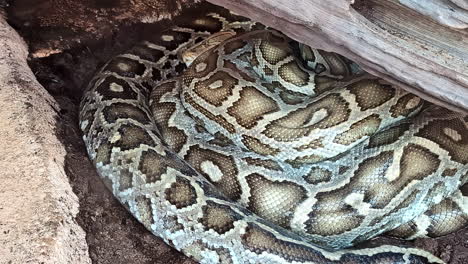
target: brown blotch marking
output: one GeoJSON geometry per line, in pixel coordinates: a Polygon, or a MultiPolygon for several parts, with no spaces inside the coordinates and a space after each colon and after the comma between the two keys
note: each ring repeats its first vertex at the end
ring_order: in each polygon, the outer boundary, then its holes
{"type": "Polygon", "coordinates": [[[268,125],[263,133],[267,136],[276,140],[284,142],[294,141],[299,138],[307,136],[315,129],[324,129],[332,127],[348,120],[350,112],[349,105],[339,94],[331,94],[305,107],[297,110],[284,117],[272,122],[268,125]],[[326,112],[323,118],[312,123],[315,114],[320,112],[318,111],[326,112]]]}
{"type": "Polygon", "coordinates": [[[317,50],[325,60],[330,67],[329,68],[331,74],[335,76],[340,76],[347,77],[351,75],[351,69],[349,68],[349,64],[344,61],[343,57],[338,54],[321,50],[317,50]]]}
{"type": "Polygon", "coordinates": [[[201,18],[200,18],[193,20],[193,19],[189,22],[185,24],[182,24],[181,27],[186,27],[194,29],[196,31],[207,31],[210,33],[215,33],[221,30],[223,25],[221,21],[218,19],[210,16],[206,16],[201,18]]]}
{"type": "Polygon", "coordinates": [[[446,177],[450,177],[455,175],[456,174],[458,170],[455,168],[447,168],[443,171],[442,176],[446,177]]]}
{"type": "MultiPolygon", "coordinates": [[[[248,50],[238,55],[236,59],[250,64],[253,66],[253,65],[257,66],[259,62],[257,61],[252,62],[254,55],[255,57],[254,59],[256,60],[256,58],[255,54],[254,53],[253,55],[251,50],[248,50]]],[[[248,69],[252,69],[251,67],[247,67],[248,69]]]]}
{"type": "Polygon", "coordinates": [[[199,96],[209,103],[218,107],[222,105],[233,93],[234,87],[238,84],[238,80],[226,72],[222,71],[218,71],[206,80],[196,82],[194,86],[194,92],[199,96]]]}
{"type": "Polygon", "coordinates": [[[196,203],[196,199],[197,197],[195,189],[191,184],[189,180],[185,179],[186,178],[177,177],[176,182],[172,183],[170,187],[166,189],[165,193],[167,201],[173,205],[178,209],[182,208],[187,207],[196,203]]]}
{"type": "MultiPolygon", "coordinates": [[[[419,190],[413,190],[399,205],[387,213],[379,217],[377,217],[370,222],[370,226],[378,224],[382,220],[387,218],[391,215],[397,213],[402,209],[406,208],[413,204],[416,199],[419,192],[419,190]]],[[[391,230],[385,233],[391,236],[399,237],[403,238],[404,237],[408,237],[413,234],[416,230],[417,229],[411,230],[407,229],[413,225],[416,229],[416,227],[413,221],[410,221],[405,224],[401,225],[397,228],[391,230]]],[[[358,240],[357,239],[356,243],[360,241],[358,240]]]]}
{"type": "Polygon", "coordinates": [[[243,135],[242,143],[250,150],[256,153],[264,155],[274,155],[280,152],[280,150],[276,148],[270,146],[261,142],[259,139],[255,138],[245,135],[243,135]]]}
{"type": "MultiPolygon", "coordinates": [[[[427,230],[427,237],[437,237],[451,233],[465,226],[468,221],[468,219],[456,204],[449,198],[443,200],[439,203],[434,205],[423,214],[430,217],[431,221],[431,224],[427,230]]],[[[414,220],[402,225],[395,229],[388,232],[388,235],[402,238],[406,238],[415,233],[418,228],[414,220]]],[[[402,205],[399,206],[387,214],[380,218],[384,218],[390,214],[395,212],[402,208],[407,207],[411,204],[416,197],[418,190],[414,190],[409,197],[406,198],[402,205]]],[[[428,192],[427,197],[431,197],[444,190],[445,188],[444,183],[438,183],[428,192]]]]}
{"type": "Polygon", "coordinates": [[[306,95],[299,92],[292,91],[285,87],[279,82],[278,81],[274,81],[270,83],[266,82],[261,84],[262,86],[266,87],[268,91],[272,93],[277,93],[279,90],[279,95],[283,102],[287,104],[293,105],[298,104],[303,102],[305,98],[309,98],[306,95]]]}
{"type": "MultiPolygon", "coordinates": [[[[430,217],[431,223],[427,230],[427,237],[438,237],[449,234],[466,226],[468,222],[468,218],[459,207],[451,198],[443,199],[440,203],[434,205],[427,211],[423,214],[430,217]]],[[[405,238],[415,233],[414,231],[417,230],[416,224],[412,221],[409,222],[388,233],[389,235],[398,237],[405,238]]],[[[436,193],[445,188],[443,183],[438,183],[427,196],[431,196],[436,193]]]]}
{"type": "Polygon", "coordinates": [[[142,44],[138,44],[131,49],[127,52],[135,55],[144,60],[150,61],[153,62],[157,62],[164,56],[164,52],[160,50],[153,49],[149,47],[142,44]]]}
{"type": "Polygon", "coordinates": [[[171,117],[176,110],[175,104],[167,102],[168,103],[152,103],[150,107],[157,127],[160,132],[165,143],[167,143],[169,147],[176,152],[180,151],[187,141],[187,136],[183,130],[176,128],[178,127],[169,126],[168,122],[171,117]]]}
{"type": "Polygon", "coordinates": [[[156,67],[152,67],[151,70],[151,80],[153,80],[155,82],[160,82],[162,79],[161,69],[156,67]]]}
{"type": "Polygon", "coordinates": [[[328,76],[318,76],[316,75],[314,79],[315,84],[315,88],[314,90],[316,94],[321,94],[325,92],[333,89],[337,87],[340,82],[336,79],[332,78],[328,76]]]}
{"type": "MultiPolygon", "coordinates": [[[[415,144],[409,144],[404,148],[400,163],[400,174],[396,179],[391,182],[385,179],[383,179],[372,186],[367,193],[366,200],[373,201],[372,204],[374,208],[383,208],[397,195],[399,191],[403,189],[411,182],[415,180],[422,180],[436,171],[440,163],[438,156],[426,148],[415,144]]],[[[369,163],[370,167],[362,166],[363,170],[366,168],[370,170],[372,166],[378,167],[382,167],[382,165],[369,163]]],[[[390,153],[385,155],[388,155],[387,159],[391,159],[390,153]]],[[[361,166],[358,171],[361,172],[361,166]]]]}
{"type": "Polygon", "coordinates": [[[276,162],[272,160],[263,160],[263,159],[247,157],[248,158],[244,158],[244,161],[251,165],[277,171],[283,171],[280,165],[276,162]]]}
{"type": "Polygon", "coordinates": [[[270,76],[274,74],[274,71],[272,69],[265,65],[263,69],[263,70],[265,74],[265,75],[269,75],[270,76]]]}
{"type": "MultiPolygon", "coordinates": [[[[321,252],[309,247],[291,242],[282,240],[273,234],[258,227],[257,225],[249,223],[244,233],[241,238],[244,245],[251,251],[259,255],[266,252],[279,256],[289,262],[296,262],[300,263],[304,262],[319,263],[367,263],[371,264],[388,263],[403,263],[404,261],[403,254],[387,252],[368,255],[343,254],[339,260],[334,261],[323,256],[321,252]]],[[[421,262],[428,262],[426,258],[422,258],[421,262]]]]}
{"type": "Polygon", "coordinates": [[[247,42],[241,39],[234,39],[236,40],[228,41],[222,45],[224,46],[224,53],[228,55],[240,49],[244,48],[247,44],[247,42]]]}
{"type": "Polygon", "coordinates": [[[283,102],[290,105],[294,105],[299,104],[304,102],[304,97],[295,92],[291,91],[281,91],[279,95],[283,102]]]}
{"type": "Polygon", "coordinates": [[[122,151],[136,148],[142,145],[155,146],[155,143],[151,137],[146,130],[140,127],[136,126],[132,124],[124,124],[119,127],[118,132],[120,137],[114,144],[114,146],[120,148],[122,151]]]}
{"type": "Polygon", "coordinates": [[[400,125],[388,128],[370,137],[368,145],[366,148],[375,148],[381,146],[387,145],[395,142],[407,131],[408,131],[410,124],[408,123],[402,123],[400,125]]]}
{"type": "MultiPolygon", "coordinates": [[[[163,34],[153,34],[153,36],[147,36],[151,39],[148,40],[164,47],[169,50],[174,50],[178,48],[181,44],[186,43],[192,38],[192,33],[187,32],[173,31],[164,31],[163,34]],[[162,35],[171,37],[171,41],[165,41],[162,39],[162,35]]],[[[165,38],[168,39],[167,37],[165,38]]]]}
{"type": "Polygon", "coordinates": [[[452,233],[456,231],[465,227],[468,223],[468,217],[464,214],[462,209],[453,201],[450,199],[443,199],[440,203],[433,206],[428,210],[425,214],[431,217],[432,221],[430,226],[428,229],[428,237],[438,237],[452,233]]]}
{"type": "Polygon", "coordinates": [[[166,142],[174,149],[179,150],[186,141],[186,137],[184,133],[180,130],[174,127],[170,127],[168,122],[170,118],[174,113],[176,111],[176,107],[175,103],[169,102],[160,102],[163,96],[167,94],[171,95],[175,91],[177,83],[176,81],[164,81],[166,82],[159,83],[151,92],[149,99],[150,104],[149,107],[151,113],[158,128],[166,142]]]}
{"type": "Polygon", "coordinates": [[[306,190],[301,186],[292,182],[282,181],[272,181],[257,173],[254,173],[247,176],[246,178],[251,190],[251,194],[249,201],[248,209],[263,218],[285,228],[289,226],[293,214],[296,208],[306,197],[306,190]]]}
{"type": "Polygon", "coordinates": [[[289,262],[295,262],[293,261],[302,262],[309,261],[313,263],[329,263],[330,259],[324,257],[319,251],[315,251],[302,245],[296,244],[278,239],[276,236],[266,231],[259,228],[255,225],[251,224],[250,223],[242,237],[243,243],[249,250],[258,254],[261,254],[265,252],[280,256],[289,262]]]}
{"type": "Polygon", "coordinates": [[[391,107],[390,112],[392,113],[392,117],[397,117],[402,116],[406,117],[410,115],[420,108],[424,101],[420,98],[415,95],[411,94],[407,94],[402,97],[398,99],[397,103],[391,107]]]}
{"type": "Polygon", "coordinates": [[[230,252],[232,252],[228,249],[224,248],[214,248],[211,250],[214,250],[217,254],[219,258],[219,263],[232,264],[234,264],[235,263],[233,257],[230,252]]]}
{"type": "Polygon", "coordinates": [[[121,169],[119,172],[119,190],[122,191],[123,191],[134,186],[132,182],[133,178],[133,174],[127,169],[121,169]]]}
{"type": "Polygon", "coordinates": [[[213,135],[214,137],[214,138],[208,142],[208,143],[223,147],[231,146],[234,145],[234,144],[231,139],[230,139],[226,136],[219,132],[217,132],[213,135]]]}
{"type": "Polygon", "coordinates": [[[170,167],[176,170],[181,170],[185,164],[182,164],[177,160],[170,156],[163,156],[159,154],[153,149],[149,149],[142,152],[139,163],[138,168],[145,176],[145,183],[153,183],[161,180],[161,175],[165,173],[169,167],[170,167]]]}
{"type": "Polygon", "coordinates": [[[172,225],[170,230],[173,232],[177,231],[181,231],[185,228],[183,224],[181,224],[178,217],[176,216],[168,216],[164,217],[169,220],[167,220],[168,223],[172,223],[174,225],[172,225]]]}
{"type": "Polygon", "coordinates": [[[148,198],[143,196],[139,196],[135,199],[135,203],[136,209],[138,213],[138,219],[146,228],[150,229],[152,224],[154,223],[152,206],[151,205],[151,199],[148,198]]]}
{"type": "Polygon", "coordinates": [[[390,85],[381,84],[378,80],[368,79],[364,79],[349,85],[347,88],[351,93],[355,95],[355,99],[358,105],[363,111],[377,107],[383,104],[392,98],[395,94],[395,89],[390,85]]]}
{"type": "Polygon", "coordinates": [[[327,159],[327,157],[325,156],[321,156],[313,154],[309,155],[307,155],[295,158],[296,159],[289,159],[284,162],[286,162],[295,168],[298,168],[303,165],[307,163],[315,163],[327,159]]]}
{"type": "Polygon", "coordinates": [[[291,54],[290,48],[289,47],[284,39],[278,37],[273,34],[266,34],[265,38],[268,40],[262,40],[259,46],[262,55],[265,60],[270,64],[274,65],[283,60],[291,54]]]}
{"type": "Polygon", "coordinates": [[[195,130],[199,133],[206,133],[208,132],[204,126],[198,123],[196,123],[195,126],[195,130]]]}
{"type": "Polygon", "coordinates": [[[315,184],[324,183],[330,181],[332,176],[332,172],[326,169],[321,168],[317,167],[314,167],[309,171],[307,175],[304,176],[304,180],[309,183],[311,184],[315,184]]]}
{"type": "Polygon", "coordinates": [[[260,84],[265,87],[266,87],[269,92],[274,93],[276,89],[278,89],[280,87],[285,90],[286,88],[281,85],[282,84],[276,81],[271,82],[273,83],[267,83],[267,82],[260,84]]]}
{"type": "Polygon", "coordinates": [[[135,60],[123,57],[116,57],[110,61],[104,68],[103,70],[113,72],[123,77],[127,77],[134,78],[143,75],[146,69],[145,65],[135,60]]]}
{"type": "Polygon", "coordinates": [[[337,203],[343,199],[342,197],[334,197],[334,198],[326,201],[326,203],[331,203],[328,209],[326,204],[319,207],[315,206],[313,211],[308,215],[309,219],[305,223],[307,233],[325,236],[332,235],[338,235],[354,229],[362,223],[364,217],[359,215],[357,211],[348,205],[340,204],[339,208],[333,203],[337,203]]]}
{"type": "Polygon", "coordinates": [[[252,52],[251,55],[250,62],[252,67],[258,66],[260,63],[255,52],[252,52]]]}
{"type": "Polygon", "coordinates": [[[379,128],[382,121],[377,114],[373,114],[369,116],[356,122],[351,125],[350,129],[336,136],[332,142],[343,145],[349,145],[353,143],[357,142],[366,137],[374,134],[379,128]]]}
{"type": "Polygon", "coordinates": [[[263,119],[264,115],[277,111],[280,109],[276,102],[272,99],[268,97],[261,92],[257,90],[253,87],[248,86],[243,89],[240,94],[240,99],[233,103],[233,105],[227,109],[228,113],[235,118],[238,123],[242,126],[249,129],[255,126],[259,120],[263,119]]]}
{"type": "Polygon", "coordinates": [[[255,79],[250,76],[245,72],[241,70],[233,63],[227,60],[223,60],[223,67],[239,74],[241,78],[249,82],[251,82],[255,83],[256,81],[256,79],[255,79]]]}
{"type": "Polygon", "coordinates": [[[203,213],[203,217],[200,219],[200,223],[205,227],[205,231],[211,229],[221,235],[225,233],[234,228],[234,222],[241,217],[235,212],[227,206],[215,203],[208,201],[206,205],[202,208],[203,213]]]}
{"type": "Polygon", "coordinates": [[[80,116],[80,128],[83,132],[84,135],[88,135],[88,133],[90,129],[93,124],[95,118],[96,110],[98,110],[94,108],[90,109],[89,106],[84,113],[82,112],[80,116]],[[87,125],[84,127],[82,126],[84,122],[87,122],[87,125]]]}
{"type": "Polygon", "coordinates": [[[313,206],[313,210],[309,214],[310,219],[306,221],[306,226],[309,233],[324,235],[335,235],[343,233],[352,229],[360,225],[364,217],[360,215],[356,210],[344,202],[344,198],[357,189],[364,193],[364,197],[363,202],[370,203],[372,208],[383,208],[405,185],[409,183],[408,179],[403,178],[392,182],[388,182],[385,177],[385,170],[393,161],[393,153],[389,151],[385,151],[375,156],[367,159],[360,163],[359,167],[354,174],[353,181],[346,185],[335,190],[317,194],[315,198],[319,201],[313,206]]]}
{"type": "Polygon", "coordinates": [[[401,225],[396,228],[384,233],[385,236],[387,236],[399,238],[407,238],[415,234],[418,228],[414,222],[415,221],[411,221],[401,225]]]}
{"type": "Polygon", "coordinates": [[[287,88],[284,86],[278,81],[273,81],[270,83],[266,82],[262,83],[262,86],[265,86],[271,93],[275,93],[277,91],[281,91],[287,93],[288,93],[292,96],[305,97],[303,96],[309,97],[308,95],[298,92],[289,90],[289,88],[287,88]]]}
{"type": "Polygon", "coordinates": [[[132,104],[126,103],[117,102],[112,104],[105,107],[102,111],[104,117],[108,123],[113,123],[120,119],[132,119],[137,121],[143,124],[147,124],[151,123],[151,120],[147,113],[138,107],[132,104]]]}
{"type": "Polygon", "coordinates": [[[96,154],[95,163],[101,163],[104,165],[109,164],[112,152],[112,145],[111,145],[107,142],[100,144],[96,151],[96,154]]]}
{"type": "Polygon", "coordinates": [[[97,86],[95,90],[98,94],[102,96],[102,100],[110,100],[116,98],[124,99],[137,100],[138,99],[138,95],[126,81],[112,76],[106,76],[103,82],[97,86]],[[121,87],[122,91],[111,90],[111,86],[117,86],[121,87]]]}
{"type": "Polygon", "coordinates": [[[153,85],[152,81],[148,80],[145,80],[140,82],[141,85],[138,87],[141,87],[143,90],[144,96],[149,95],[149,92],[152,91],[154,86],[153,85]]]}
{"type": "Polygon", "coordinates": [[[184,159],[188,162],[200,173],[216,187],[221,192],[230,199],[234,200],[238,200],[240,198],[241,190],[240,184],[237,178],[238,170],[233,157],[229,156],[226,156],[216,152],[198,147],[199,146],[192,146],[188,151],[184,159]],[[204,161],[210,161],[216,166],[220,169],[223,174],[221,181],[213,182],[208,174],[207,174],[202,170],[201,165],[204,161]]]}
{"type": "Polygon", "coordinates": [[[188,93],[184,93],[184,95],[186,102],[193,106],[195,109],[210,119],[215,121],[230,133],[235,133],[236,131],[234,125],[228,122],[225,118],[220,115],[215,115],[204,108],[193,100],[193,99],[188,93]]]}
{"type": "Polygon", "coordinates": [[[309,84],[309,74],[302,69],[298,66],[296,61],[291,61],[280,66],[278,70],[278,75],[284,80],[297,86],[304,86],[308,84],[309,84]]]}
{"type": "Polygon", "coordinates": [[[195,128],[198,133],[208,133],[208,132],[205,127],[205,123],[202,119],[197,116],[193,116],[191,113],[186,110],[184,110],[184,114],[185,114],[191,118],[195,123],[195,128]]]}
{"type": "Polygon", "coordinates": [[[323,141],[324,137],[322,137],[312,140],[309,143],[293,148],[299,151],[303,151],[305,150],[321,148],[326,147],[323,145],[323,141]]]}
{"type": "Polygon", "coordinates": [[[462,176],[462,180],[461,181],[463,185],[460,187],[459,188],[460,191],[463,196],[468,196],[468,179],[465,178],[468,177],[468,173],[466,173],[465,176],[462,176]]]}
{"type": "Polygon", "coordinates": [[[338,171],[339,174],[343,174],[349,170],[351,168],[348,166],[340,166],[339,170],[338,171]]]}
{"type": "Polygon", "coordinates": [[[231,254],[231,250],[227,248],[231,244],[227,243],[224,245],[217,245],[215,246],[202,241],[205,239],[199,239],[201,240],[196,240],[191,244],[190,249],[192,252],[197,251],[203,251],[212,252],[216,255],[217,259],[217,263],[228,264],[233,264],[238,262],[234,262],[233,256],[231,254]]]}
{"type": "Polygon", "coordinates": [[[435,142],[449,153],[451,159],[462,164],[468,164],[468,132],[461,120],[457,119],[452,119],[450,120],[435,120],[429,123],[416,134],[416,136],[427,138],[435,142]],[[448,134],[447,132],[452,132],[448,134]]]}
{"type": "MultiPolygon", "coordinates": [[[[160,83],[152,89],[151,93],[149,97],[152,104],[154,104],[158,103],[165,94],[174,92],[176,88],[177,82],[175,81],[166,81],[160,83]]],[[[150,107],[151,109],[151,104],[150,107]]]]}
{"type": "MultiPolygon", "coordinates": [[[[373,157],[367,159],[361,163],[355,173],[355,177],[354,184],[350,184],[356,189],[362,186],[368,180],[368,187],[364,187],[366,191],[364,201],[367,202],[371,201],[372,207],[381,209],[385,207],[388,203],[401,189],[396,190],[394,185],[403,186],[409,183],[404,181],[405,179],[389,182],[385,177],[385,173],[387,169],[393,162],[393,152],[389,151],[385,151],[373,157]],[[401,184],[397,183],[401,180],[401,184]],[[373,174],[377,174],[374,177],[373,174]]],[[[353,189],[347,189],[350,191],[353,189]]]]}

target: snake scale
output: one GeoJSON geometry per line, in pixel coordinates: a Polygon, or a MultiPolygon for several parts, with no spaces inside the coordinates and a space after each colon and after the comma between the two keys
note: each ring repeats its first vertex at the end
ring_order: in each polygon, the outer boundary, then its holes
{"type": "Polygon", "coordinates": [[[386,232],[401,237],[440,236],[463,227],[468,219],[468,202],[459,189],[468,181],[468,117],[436,106],[362,71],[353,63],[342,56],[301,45],[274,30],[221,9],[194,13],[191,19],[150,38],[108,62],[91,80],[80,105],[80,125],[88,153],[105,183],[124,206],[148,229],[173,247],[201,263],[443,263],[440,259],[422,250],[387,245],[358,249],[351,246],[386,232]]]}

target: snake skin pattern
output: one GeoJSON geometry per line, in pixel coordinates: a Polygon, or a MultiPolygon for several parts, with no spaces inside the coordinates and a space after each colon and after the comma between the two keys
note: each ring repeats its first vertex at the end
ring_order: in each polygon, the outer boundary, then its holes
{"type": "Polygon", "coordinates": [[[444,263],[423,250],[385,245],[373,248],[345,249],[386,232],[401,237],[441,236],[462,227],[468,222],[468,201],[459,188],[468,181],[468,117],[430,104],[415,96],[363,72],[353,63],[337,54],[316,50],[296,43],[280,33],[223,10],[213,13],[195,14],[191,20],[167,30],[111,60],[92,79],[80,105],[80,125],[89,156],[106,184],[123,205],[148,229],[173,247],[201,263],[444,263]]]}

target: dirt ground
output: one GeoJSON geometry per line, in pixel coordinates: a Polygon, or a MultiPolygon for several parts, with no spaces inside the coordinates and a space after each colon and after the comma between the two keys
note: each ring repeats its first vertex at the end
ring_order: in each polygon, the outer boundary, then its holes
{"type": "MultiPolygon", "coordinates": [[[[124,1],[115,1],[123,5],[116,7],[109,1],[84,1],[90,9],[83,8],[81,13],[74,13],[67,9],[65,13],[69,15],[68,20],[75,22],[58,27],[64,21],[44,21],[48,11],[55,15],[51,4],[59,1],[39,1],[43,3],[36,6],[39,10],[28,10],[26,0],[12,2],[7,9],[10,24],[14,26],[30,45],[30,65],[38,80],[60,105],[59,114],[60,118],[56,133],[66,149],[67,153],[65,163],[66,172],[75,193],[79,199],[80,207],[77,221],[85,231],[91,259],[95,263],[194,263],[165,244],[147,231],[115,200],[101,182],[95,170],[87,157],[78,126],[78,107],[81,95],[94,71],[114,55],[128,48],[148,34],[158,31],[176,22],[169,20],[154,24],[128,22],[135,10],[122,11],[124,1]]],[[[468,263],[468,230],[464,229],[454,234],[438,239],[421,239],[414,242],[404,242],[383,238],[371,242],[372,244],[387,242],[399,244],[413,245],[431,252],[448,263],[455,264],[468,263]]],[[[185,17],[190,15],[190,8],[180,14],[185,17]]],[[[140,14],[140,21],[147,21],[151,13],[146,17],[140,14]]],[[[67,8],[79,8],[70,4],[67,8]]]]}

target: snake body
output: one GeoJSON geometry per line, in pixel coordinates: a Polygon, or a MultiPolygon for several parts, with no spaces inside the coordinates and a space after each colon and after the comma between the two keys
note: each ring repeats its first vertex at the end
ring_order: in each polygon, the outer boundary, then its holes
{"type": "Polygon", "coordinates": [[[194,17],[190,22],[174,27],[112,59],[92,79],[80,105],[80,125],[89,156],[106,184],[123,205],[149,230],[183,253],[202,263],[442,263],[439,259],[419,249],[391,246],[357,249],[344,249],[388,231],[400,237],[436,236],[448,233],[467,224],[468,202],[459,189],[468,179],[468,117],[430,104],[414,95],[360,71],[353,63],[338,55],[299,45],[277,31],[222,10],[194,17]],[[188,69],[182,59],[189,61],[188,69]]]}

